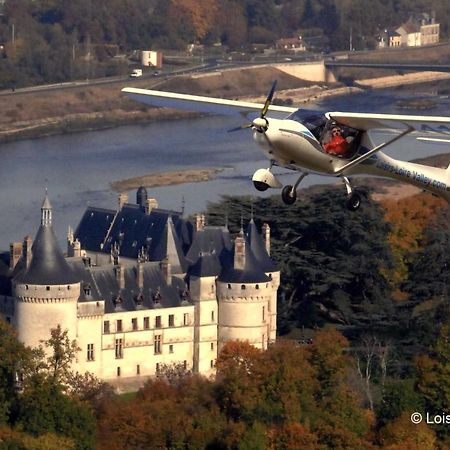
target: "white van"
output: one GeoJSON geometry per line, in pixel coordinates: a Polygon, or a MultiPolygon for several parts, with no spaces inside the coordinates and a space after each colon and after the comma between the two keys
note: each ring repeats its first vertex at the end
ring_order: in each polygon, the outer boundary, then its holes
{"type": "Polygon", "coordinates": [[[135,69],[131,72],[130,77],[140,77],[144,74],[143,73],[142,69],[135,69]]]}

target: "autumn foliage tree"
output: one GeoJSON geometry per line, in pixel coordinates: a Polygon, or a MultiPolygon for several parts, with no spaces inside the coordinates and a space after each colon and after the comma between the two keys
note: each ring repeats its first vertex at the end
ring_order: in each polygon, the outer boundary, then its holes
{"type": "Polygon", "coordinates": [[[386,210],[385,219],[392,225],[388,237],[396,264],[395,272],[393,270],[389,276],[392,283],[398,288],[399,284],[406,279],[408,271],[408,265],[411,260],[411,256],[421,248],[423,239],[423,234],[425,229],[436,216],[445,206],[445,201],[430,194],[421,193],[398,200],[396,199],[387,199],[383,200],[383,206],[386,210]]]}

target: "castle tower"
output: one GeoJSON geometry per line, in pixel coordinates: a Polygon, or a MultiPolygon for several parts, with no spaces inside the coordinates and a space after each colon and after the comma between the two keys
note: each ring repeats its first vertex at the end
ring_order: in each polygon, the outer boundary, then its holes
{"type": "Polygon", "coordinates": [[[213,374],[215,371],[215,362],[217,358],[218,350],[217,346],[218,342],[218,306],[216,290],[216,279],[221,270],[220,262],[216,254],[201,254],[194,265],[189,268],[188,274],[191,299],[195,306],[194,329],[194,358],[193,371],[205,374],[213,374]]]}
{"type": "Polygon", "coordinates": [[[219,349],[226,342],[230,340],[237,340],[246,341],[258,348],[265,349],[276,337],[276,293],[279,282],[279,274],[267,253],[265,244],[252,219],[245,233],[241,230],[235,241],[233,266],[222,271],[218,279],[217,288],[219,311],[219,349]]]}
{"type": "Polygon", "coordinates": [[[59,325],[64,330],[68,330],[69,339],[75,339],[77,332],[77,302],[80,295],[80,283],[75,277],[60,251],[52,226],[52,207],[46,194],[41,210],[41,224],[31,249],[31,258],[29,264],[13,280],[13,294],[15,298],[15,323],[19,338],[24,344],[35,347],[39,345],[41,340],[49,338],[51,329],[59,325]]]}
{"type": "Polygon", "coordinates": [[[245,240],[255,258],[259,268],[270,278],[267,284],[267,294],[270,298],[268,306],[268,315],[267,320],[269,324],[269,342],[275,342],[276,338],[277,295],[277,293],[280,283],[280,273],[277,269],[274,262],[270,257],[270,228],[268,224],[263,224],[262,229],[262,234],[259,233],[256,225],[253,218],[249,223],[245,233],[245,240]]]}

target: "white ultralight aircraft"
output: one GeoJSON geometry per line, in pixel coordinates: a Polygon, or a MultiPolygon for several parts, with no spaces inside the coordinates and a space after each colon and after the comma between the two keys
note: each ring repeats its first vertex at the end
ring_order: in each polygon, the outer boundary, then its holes
{"type": "Polygon", "coordinates": [[[415,131],[422,132],[422,136],[415,139],[425,141],[450,142],[450,140],[425,136],[434,133],[450,134],[450,118],[445,117],[335,112],[321,113],[272,104],[276,83],[275,81],[264,104],[126,87],[122,90],[133,100],[159,107],[165,107],[217,114],[234,115],[240,118],[246,117],[251,122],[229,131],[249,128],[253,130],[253,138],[270,161],[270,167],[257,170],[252,178],[255,188],[261,192],[269,188],[282,188],[282,200],[287,204],[293,204],[297,196],[297,188],[304,177],[311,173],[341,178],[346,186],[347,194],[347,206],[349,210],[357,210],[361,203],[361,196],[352,187],[347,176],[364,174],[386,177],[404,181],[429,191],[450,201],[450,166],[446,169],[393,159],[381,151],[391,146],[397,141],[415,131]],[[301,173],[294,185],[283,186],[272,172],[272,166],[284,167],[301,173]],[[375,144],[370,135],[371,130],[383,130],[390,138],[380,144],[375,144]],[[266,117],[269,110],[272,116],[289,115],[285,118],[266,117]],[[260,115],[251,120],[255,115],[259,111],[260,115]]]}

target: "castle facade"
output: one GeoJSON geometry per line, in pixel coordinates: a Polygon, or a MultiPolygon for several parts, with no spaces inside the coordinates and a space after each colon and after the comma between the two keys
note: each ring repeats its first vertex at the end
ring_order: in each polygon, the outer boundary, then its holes
{"type": "Polygon", "coordinates": [[[139,188],[136,204],[127,203],[126,197],[120,195],[118,211],[88,207],[75,232],[69,230],[67,256],[63,256],[52,228],[52,207],[46,195],[41,208],[41,224],[34,240],[27,236],[23,242],[11,243],[8,266],[0,266],[0,314],[16,328],[20,340],[30,346],[36,346],[49,337],[50,329],[60,325],[80,347],[74,368],[80,372],[90,372],[101,379],[117,385],[142,381],[157,374],[166,365],[181,364],[185,369],[208,376],[214,375],[216,358],[222,346],[229,340],[244,340],[263,350],[276,339],[277,292],[279,285],[279,273],[270,257],[270,228],[263,224],[261,235],[253,219],[232,241],[228,228],[206,225],[204,215],[197,216],[195,224],[186,221],[179,212],[160,209],[155,199],[148,199],[145,188],[139,188]]]}

